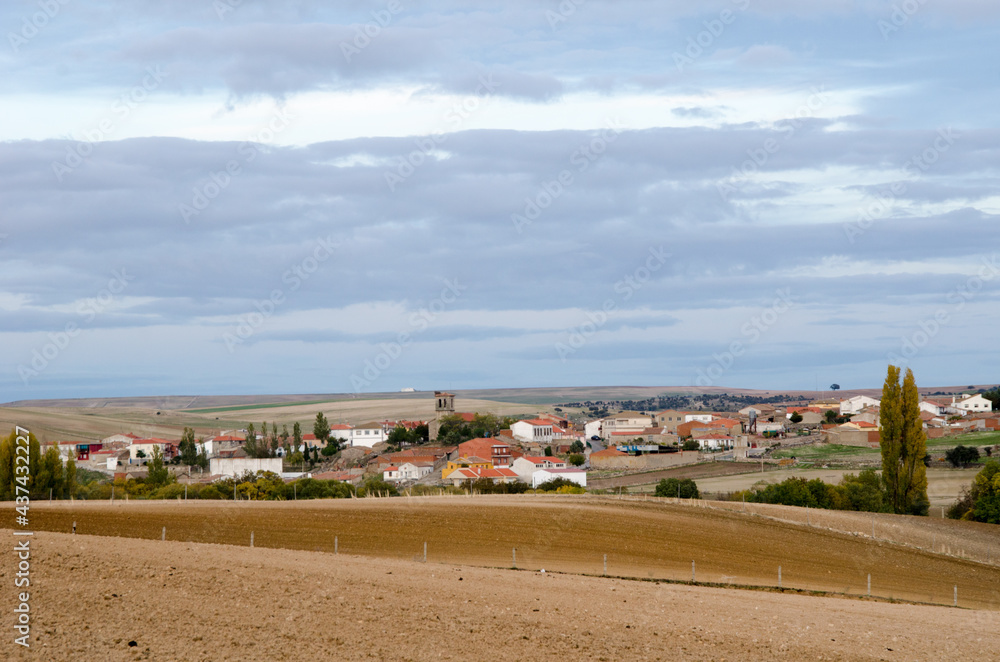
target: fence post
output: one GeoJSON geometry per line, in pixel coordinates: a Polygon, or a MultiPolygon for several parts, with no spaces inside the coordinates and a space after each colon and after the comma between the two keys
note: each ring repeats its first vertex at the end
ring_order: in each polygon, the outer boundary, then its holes
{"type": "Polygon", "coordinates": [[[957,600],[958,596],[957,585],[955,585],[954,588],[954,606],[957,607],[957,600]]]}
{"type": "Polygon", "coordinates": [[[426,563],[427,561],[427,543],[425,540],[423,547],[423,562],[426,563]]]}
{"type": "Polygon", "coordinates": [[[76,532],[76,525],[77,525],[76,521],[73,521],[73,527],[72,531],[74,535],[76,532]]]}
{"type": "Polygon", "coordinates": [[[162,529],[161,537],[161,541],[165,541],[165,536],[166,528],[165,525],[162,529]]]}
{"type": "Polygon", "coordinates": [[[695,574],[695,568],[696,570],[695,562],[696,561],[692,560],[692,583],[696,583],[695,574]]]}
{"type": "Polygon", "coordinates": [[[604,566],[604,571],[603,573],[606,577],[607,573],[607,554],[604,554],[603,558],[604,566]]]}
{"type": "Polygon", "coordinates": [[[512,566],[515,570],[517,568],[516,557],[516,547],[512,549],[512,566]]]}
{"type": "Polygon", "coordinates": [[[778,571],[778,588],[781,589],[782,587],[782,568],[779,564],[778,571]]]}
{"type": "Polygon", "coordinates": [[[189,486],[185,485],[185,489],[184,498],[185,502],[187,499],[188,487],[189,486]]]}
{"type": "Polygon", "coordinates": [[[339,548],[338,550],[339,545],[339,541],[337,536],[335,536],[335,555],[339,553],[339,548]]]}
{"type": "Polygon", "coordinates": [[[254,546],[254,533],[255,532],[251,531],[250,542],[250,547],[253,548],[254,546]]]}
{"type": "Polygon", "coordinates": [[[867,579],[867,591],[868,597],[871,597],[871,575],[869,572],[867,579]]]}

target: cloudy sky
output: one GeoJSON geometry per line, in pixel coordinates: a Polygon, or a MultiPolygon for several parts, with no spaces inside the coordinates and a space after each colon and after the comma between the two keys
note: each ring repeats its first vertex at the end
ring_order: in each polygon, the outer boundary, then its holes
{"type": "Polygon", "coordinates": [[[0,4],[0,270],[0,400],[122,395],[367,392],[415,389],[580,385],[716,385],[765,388],[879,387],[889,361],[913,367],[920,385],[996,383],[1000,232],[997,34],[1000,4],[992,0],[848,0],[466,1],[282,2],[263,0],[33,0],[0,4]]]}

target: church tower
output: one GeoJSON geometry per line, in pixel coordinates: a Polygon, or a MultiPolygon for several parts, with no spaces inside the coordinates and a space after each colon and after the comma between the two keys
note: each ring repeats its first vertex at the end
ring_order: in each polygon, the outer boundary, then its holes
{"type": "Polygon", "coordinates": [[[441,418],[455,414],[454,401],[455,395],[445,392],[435,391],[435,419],[429,422],[428,428],[429,441],[433,442],[437,438],[440,428],[441,418]]]}

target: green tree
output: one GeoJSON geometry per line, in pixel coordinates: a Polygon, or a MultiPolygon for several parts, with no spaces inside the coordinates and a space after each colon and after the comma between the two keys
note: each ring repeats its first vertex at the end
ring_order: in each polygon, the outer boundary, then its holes
{"type": "Polygon", "coordinates": [[[14,498],[14,489],[16,475],[14,461],[16,432],[12,432],[9,436],[0,439],[0,500],[6,501],[14,498]]]}
{"type": "Polygon", "coordinates": [[[194,430],[185,426],[179,446],[181,462],[182,464],[191,466],[198,464],[198,450],[194,430]]]}
{"type": "Polygon", "coordinates": [[[63,483],[63,498],[75,497],[77,490],[77,470],[75,461],[72,457],[67,460],[65,467],[65,477],[63,483]]]}
{"type": "Polygon", "coordinates": [[[698,441],[694,439],[688,439],[683,442],[682,450],[687,451],[695,451],[700,449],[700,445],[698,441]]]}
{"type": "Polygon", "coordinates": [[[553,451],[551,447],[552,446],[546,446],[544,450],[544,456],[548,457],[552,457],[553,455],[553,451]]]}
{"type": "Polygon", "coordinates": [[[824,412],[824,416],[825,420],[828,424],[833,424],[839,416],[837,410],[829,409],[824,412]]]}
{"type": "Polygon", "coordinates": [[[582,454],[586,451],[582,442],[577,440],[571,444],[570,448],[570,452],[576,454],[582,454]]]}
{"type": "Polygon", "coordinates": [[[700,493],[695,482],[690,479],[685,479],[679,480],[674,477],[669,479],[662,479],[657,485],[655,489],[654,495],[658,497],[670,497],[686,499],[700,499],[700,493]]]}
{"type": "Polygon", "coordinates": [[[976,521],[1000,524],[1000,462],[989,460],[986,465],[977,475],[973,482],[972,494],[974,503],[971,518],[976,521]]]}
{"type": "Polygon", "coordinates": [[[316,416],[313,428],[313,433],[317,440],[323,444],[330,438],[330,426],[326,418],[322,412],[318,412],[316,416]]]}
{"type": "Polygon", "coordinates": [[[965,467],[971,464],[978,462],[980,458],[980,454],[978,448],[959,445],[945,452],[945,458],[954,468],[965,467]]]}
{"type": "Polygon", "coordinates": [[[64,477],[64,471],[57,444],[48,448],[41,458],[38,472],[35,481],[35,486],[32,491],[39,498],[48,498],[50,490],[53,497],[61,497],[64,477]]]}
{"type": "Polygon", "coordinates": [[[287,424],[283,424],[282,431],[280,435],[281,445],[287,448],[288,444],[288,440],[290,436],[288,429],[287,424]]]}
{"type": "Polygon", "coordinates": [[[252,458],[257,457],[258,447],[258,443],[256,433],[256,429],[253,423],[248,423],[246,430],[246,437],[243,449],[247,456],[252,458]]]}
{"type": "Polygon", "coordinates": [[[33,434],[29,434],[29,489],[34,489],[36,480],[41,467],[41,457],[40,444],[33,434]]]}
{"type": "Polygon", "coordinates": [[[927,514],[928,508],[926,469],[922,460],[926,454],[926,438],[920,417],[919,394],[912,371],[908,368],[901,387],[899,382],[900,368],[889,365],[883,390],[880,411],[880,440],[882,460],[882,478],[889,504],[893,512],[903,514],[927,514]]]}
{"type": "Polygon", "coordinates": [[[162,453],[158,445],[154,445],[152,457],[148,464],[148,472],[146,484],[154,488],[163,486],[171,482],[173,477],[170,475],[169,470],[165,467],[162,453]]]}
{"type": "Polygon", "coordinates": [[[581,466],[585,463],[586,459],[584,455],[576,453],[571,453],[568,457],[568,461],[570,465],[577,466],[581,466]]]}
{"type": "Polygon", "coordinates": [[[800,412],[796,411],[791,414],[790,419],[789,419],[791,423],[796,424],[802,422],[803,418],[800,412]]]}

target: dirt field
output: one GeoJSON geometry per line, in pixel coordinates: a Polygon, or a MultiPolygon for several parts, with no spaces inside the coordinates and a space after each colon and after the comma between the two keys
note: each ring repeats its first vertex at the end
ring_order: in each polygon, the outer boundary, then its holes
{"type": "MultiPolygon", "coordinates": [[[[775,586],[780,565],[784,587],[857,594],[865,594],[867,574],[871,572],[873,595],[930,603],[951,604],[954,585],[958,585],[961,606],[1000,610],[1000,568],[994,555],[989,565],[835,531],[767,519],[746,513],[657,502],[623,501],[608,498],[523,496],[519,497],[449,497],[273,502],[106,502],[40,503],[31,507],[33,528],[68,533],[76,520],[78,534],[137,537],[158,540],[165,525],[167,540],[249,545],[252,530],[256,546],[345,553],[410,560],[420,557],[427,541],[429,561],[509,568],[516,547],[518,568],[555,570],[570,573],[601,574],[606,553],[609,575],[690,581],[693,560],[699,582],[775,586]]],[[[934,526],[939,549],[948,542],[949,550],[1000,543],[996,526],[884,515],[878,517],[878,526],[934,526]]],[[[843,513],[840,517],[856,518],[860,531],[870,523],[868,514],[843,513]]],[[[773,512],[798,513],[802,510],[771,506],[773,512]]]]}
{"type": "MultiPolygon", "coordinates": [[[[9,634],[0,646],[3,660],[199,660],[208,661],[283,660],[516,660],[539,659],[608,660],[991,660],[1000,646],[1000,613],[665,584],[472,567],[452,564],[201,544],[39,533],[34,540],[31,649],[14,645],[9,634]]],[[[11,586],[11,563],[0,564],[0,581],[11,586]]]]}

